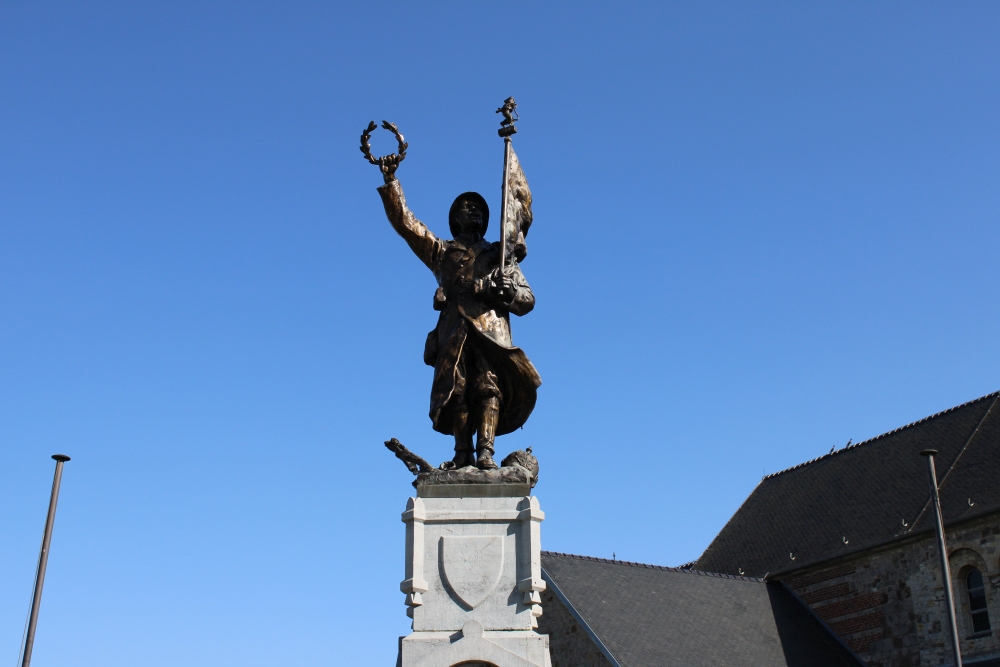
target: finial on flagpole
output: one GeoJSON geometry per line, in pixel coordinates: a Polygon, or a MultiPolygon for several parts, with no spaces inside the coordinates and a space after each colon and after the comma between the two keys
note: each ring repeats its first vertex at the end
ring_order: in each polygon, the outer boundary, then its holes
{"type": "Polygon", "coordinates": [[[512,96],[506,99],[501,107],[497,109],[495,113],[499,113],[503,114],[503,119],[501,122],[501,127],[498,131],[498,135],[505,138],[509,137],[517,132],[514,122],[519,120],[516,109],[517,105],[515,100],[512,96]]]}

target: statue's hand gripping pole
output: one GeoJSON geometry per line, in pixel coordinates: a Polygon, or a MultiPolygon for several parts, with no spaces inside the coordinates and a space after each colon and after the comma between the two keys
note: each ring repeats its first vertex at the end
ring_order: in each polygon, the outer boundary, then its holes
{"type": "Polygon", "coordinates": [[[395,179],[395,172],[399,165],[405,158],[408,144],[394,123],[383,120],[382,127],[392,132],[397,139],[399,152],[377,158],[372,156],[370,143],[371,133],[378,127],[373,119],[362,133],[360,150],[371,164],[379,166],[386,185],[395,179]]]}

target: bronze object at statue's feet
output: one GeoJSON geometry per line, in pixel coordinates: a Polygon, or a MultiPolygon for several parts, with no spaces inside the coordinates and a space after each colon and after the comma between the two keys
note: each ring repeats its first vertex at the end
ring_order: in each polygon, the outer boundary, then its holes
{"type": "MultiPolygon", "coordinates": [[[[539,467],[537,458],[533,456],[530,448],[513,452],[503,459],[499,467],[493,460],[491,455],[488,459],[491,467],[476,466],[470,463],[463,466],[457,466],[455,460],[446,462],[438,469],[433,467],[424,459],[410,451],[395,438],[385,442],[385,446],[404,462],[410,472],[416,475],[430,475],[434,477],[452,477],[465,483],[479,483],[508,482],[513,478],[523,479],[533,488],[538,481],[539,467]]],[[[481,455],[479,463],[485,463],[481,455]]]]}

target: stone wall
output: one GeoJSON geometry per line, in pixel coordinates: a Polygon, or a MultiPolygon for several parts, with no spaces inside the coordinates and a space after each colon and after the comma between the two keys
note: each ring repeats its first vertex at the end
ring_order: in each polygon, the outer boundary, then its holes
{"type": "MultiPolygon", "coordinates": [[[[835,632],[872,667],[930,667],[952,663],[946,628],[943,587],[934,537],[930,535],[865,553],[823,567],[804,570],[785,577],[786,581],[835,632]]],[[[1000,655],[1000,514],[951,526],[946,536],[954,585],[963,661],[1000,655]],[[991,631],[974,637],[965,580],[968,571],[974,567],[981,571],[985,581],[991,631]]]]}
{"type": "Polygon", "coordinates": [[[538,620],[538,633],[549,635],[549,645],[552,667],[612,667],[599,648],[579,625],[568,610],[549,589],[541,593],[543,613],[538,620]]]}

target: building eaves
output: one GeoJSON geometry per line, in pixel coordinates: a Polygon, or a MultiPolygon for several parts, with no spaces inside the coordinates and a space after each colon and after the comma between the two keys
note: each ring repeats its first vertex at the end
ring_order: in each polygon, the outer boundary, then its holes
{"type": "Polygon", "coordinates": [[[948,414],[962,409],[985,399],[1000,397],[1000,390],[974,399],[940,412],[928,416],[861,442],[855,443],[829,453],[776,472],[764,475],[762,481],[776,477],[784,474],[839,455],[851,450],[873,444],[888,437],[948,414]]]}
{"type": "Polygon", "coordinates": [[[703,570],[754,575],[786,573],[917,535],[932,527],[925,509],[928,498],[926,464],[917,454],[927,448],[939,449],[938,464],[942,473],[941,496],[946,526],[1000,510],[1000,488],[991,483],[1000,473],[1000,391],[996,391],[839,451],[764,477],[694,565],[703,570]]]}
{"type": "Polygon", "coordinates": [[[711,572],[707,572],[685,567],[675,567],[665,566],[613,559],[607,559],[559,552],[541,551],[543,556],[552,556],[617,565],[675,572],[703,576],[745,581],[762,583],[766,582],[764,578],[759,578],[711,572]]]}

